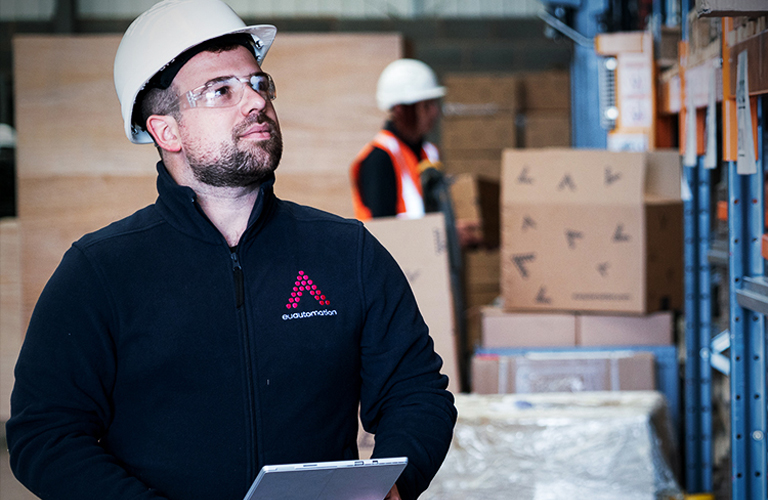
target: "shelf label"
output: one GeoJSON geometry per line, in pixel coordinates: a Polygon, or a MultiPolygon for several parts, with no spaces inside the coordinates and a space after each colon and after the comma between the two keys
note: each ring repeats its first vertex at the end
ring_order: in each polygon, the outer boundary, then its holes
{"type": "Polygon", "coordinates": [[[717,166],[717,142],[716,95],[717,91],[716,86],[716,73],[714,67],[710,67],[709,74],[709,83],[706,122],[706,151],[704,161],[704,168],[713,169],[717,166]]]}
{"type": "Polygon", "coordinates": [[[685,121],[685,146],[683,158],[683,165],[686,167],[695,167],[697,164],[697,136],[696,109],[693,98],[693,86],[686,74],[685,83],[685,108],[686,112],[685,121]]]}
{"type": "Polygon", "coordinates": [[[737,174],[748,175],[757,173],[751,112],[750,105],[748,82],[748,66],[747,51],[743,51],[739,53],[737,63],[737,73],[736,96],[738,135],[737,140],[738,144],[737,151],[737,174]]]}

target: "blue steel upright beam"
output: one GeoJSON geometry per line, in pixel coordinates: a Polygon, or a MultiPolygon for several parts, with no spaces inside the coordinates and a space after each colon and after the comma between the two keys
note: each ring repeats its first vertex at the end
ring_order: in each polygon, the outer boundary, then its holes
{"type": "Polygon", "coordinates": [[[684,212],[685,306],[685,336],[686,352],[685,375],[685,423],[686,489],[688,493],[712,492],[712,473],[711,372],[709,347],[712,335],[711,269],[707,258],[711,245],[710,185],[711,171],[703,167],[703,157],[699,157],[695,166],[684,168],[683,178],[685,185],[684,212]]]}
{"type": "Polygon", "coordinates": [[[698,186],[699,168],[687,167],[683,169],[684,208],[684,239],[685,333],[686,356],[685,371],[685,425],[686,491],[691,492],[701,492],[702,474],[701,456],[698,437],[701,431],[698,413],[700,406],[700,392],[698,388],[701,359],[699,355],[701,347],[699,340],[700,311],[699,296],[699,265],[701,260],[699,254],[699,229],[697,213],[699,191],[698,186]]]}
{"type": "Polygon", "coordinates": [[[699,174],[697,207],[698,215],[698,267],[699,305],[698,346],[700,358],[698,374],[699,407],[698,411],[699,429],[699,450],[701,473],[698,492],[712,492],[712,398],[710,354],[710,345],[712,337],[712,270],[708,258],[711,247],[711,170],[704,167],[704,156],[697,158],[697,168],[699,174]]]}
{"type": "MultiPolygon", "coordinates": [[[[607,145],[607,131],[601,127],[599,95],[599,75],[598,66],[602,57],[597,55],[594,47],[586,47],[574,43],[574,51],[571,66],[571,81],[572,145],[576,148],[584,148],[605,149],[607,145]]],[[[608,8],[608,0],[586,0],[581,2],[578,8],[574,12],[574,29],[588,38],[594,38],[601,30],[598,21],[608,8]]]]}
{"type": "Polygon", "coordinates": [[[765,313],[743,307],[739,302],[739,296],[747,278],[764,277],[764,261],[761,254],[761,238],[764,231],[764,111],[761,98],[758,103],[759,127],[758,135],[759,149],[756,175],[741,175],[737,173],[736,162],[728,162],[729,182],[730,320],[731,342],[731,422],[732,500],[766,499],[766,483],[766,378],[765,313]]]}

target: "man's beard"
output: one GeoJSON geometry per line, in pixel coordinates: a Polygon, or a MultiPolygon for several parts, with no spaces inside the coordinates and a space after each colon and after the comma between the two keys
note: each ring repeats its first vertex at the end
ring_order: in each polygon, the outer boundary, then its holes
{"type": "Polygon", "coordinates": [[[243,187],[262,183],[270,178],[277,167],[281,158],[283,146],[281,132],[276,122],[263,115],[253,115],[233,130],[231,141],[223,141],[216,149],[205,149],[199,146],[199,141],[193,140],[187,142],[186,155],[194,176],[199,182],[216,187],[243,187]],[[239,148],[240,139],[239,135],[255,123],[268,123],[270,138],[266,140],[257,142],[249,141],[248,147],[244,149],[239,148]]]}

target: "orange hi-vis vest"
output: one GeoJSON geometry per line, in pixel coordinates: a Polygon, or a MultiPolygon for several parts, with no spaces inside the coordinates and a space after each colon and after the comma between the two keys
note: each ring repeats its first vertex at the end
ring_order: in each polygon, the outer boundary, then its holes
{"type": "Polygon", "coordinates": [[[419,164],[425,159],[433,163],[439,162],[439,154],[437,148],[434,144],[424,141],[422,148],[421,158],[417,158],[413,151],[403,142],[388,130],[381,130],[376,136],[372,142],[365,146],[357,156],[351,168],[351,176],[353,203],[356,218],[363,221],[372,219],[372,215],[368,207],[364,205],[358,186],[360,166],[363,161],[376,146],[387,152],[392,162],[395,173],[397,190],[397,200],[396,213],[398,218],[419,218],[425,214],[420,176],[419,164]]]}

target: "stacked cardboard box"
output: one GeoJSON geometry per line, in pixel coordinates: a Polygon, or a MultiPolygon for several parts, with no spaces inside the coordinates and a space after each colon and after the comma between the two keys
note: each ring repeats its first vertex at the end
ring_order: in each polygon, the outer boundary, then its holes
{"type": "Polygon", "coordinates": [[[471,361],[471,391],[477,393],[548,392],[558,390],[655,390],[655,358],[646,351],[628,352],[627,345],[636,348],[646,346],[650,349],[666,346],[672,347],[674,314],[668,311],[637,316],[555,312],[508,312],[499,307],[484,307],[481,312],[482,336],[481,348],[471,361]],[[528,351],[511,356],[497,354],[512,351],[528,351]]]}
{"type": "Polygon", "coordinates": [[[473,358],[472,367],[473,393],[486,394],[603,391],[656,390],[654,359],[653,353],[616,350],[607,350],[578,354],[567,352],[535,352],[519,355],[478,355],[473,358]]]}
{"type": "Polygon", "coordinates": [[[500,295],[500,248],[489,249],[479,248],[465,251],[462,258],[463,270],[462,280],[464,296],[466,331],[467,342],[465,347],[469,353],[473,353],[476,348],[482,345],[482,324],[483,310],[495,301],[500,295]]]}
{"type": "Polygon", "coordinates": [[[500,74],[458,74],[447,76],[444,81],[447,92],[444,99],[441,144],[447,173],[474,173],[493,179],[499,179],[500,175],[501,152],[505,148],[517,146],[516,116],[519,108],[519,79],[516,75],[500,74]]]}
{"type": "Polygon", "coordinates": [[[545,71],[547,72],[526,73],[521,75],[522,147],[529,148],[556,147],[569,147],[571,142],[570,83],[570,77],[568,71],[545,71]]]}
{"type": "Polygon", "coordinates": [[[661,311],[643,315],[630,315],[557,312],[506,312],[500,307],[486,306],[481,309],[482,333],[482,347],[489,349],[501,348],[597,346],[668,345],[673,344],[674,314],[670,311],[661,311]]]}
{"type": "Polygon", "coordinates": [[[468,241],[466,246],[481,246],[487,248],[497,248],[500,243],[500,185],[498,181],[478,175],[465,173],[454,176],[451,186],[451,195],[456,223],[464,231],[468,241]]]}
{"type": "Polygon", "coordinates": [[[543,150],[505,150],[502,185],[502,293],[507,310],[620,312],[642,314],[658,310],[678,310],[682,308],[683,267],[682,246],[682,203],[680,199],[680,162],[677,152],[619,153],[600,150],[547,149],[543,150]]]}

